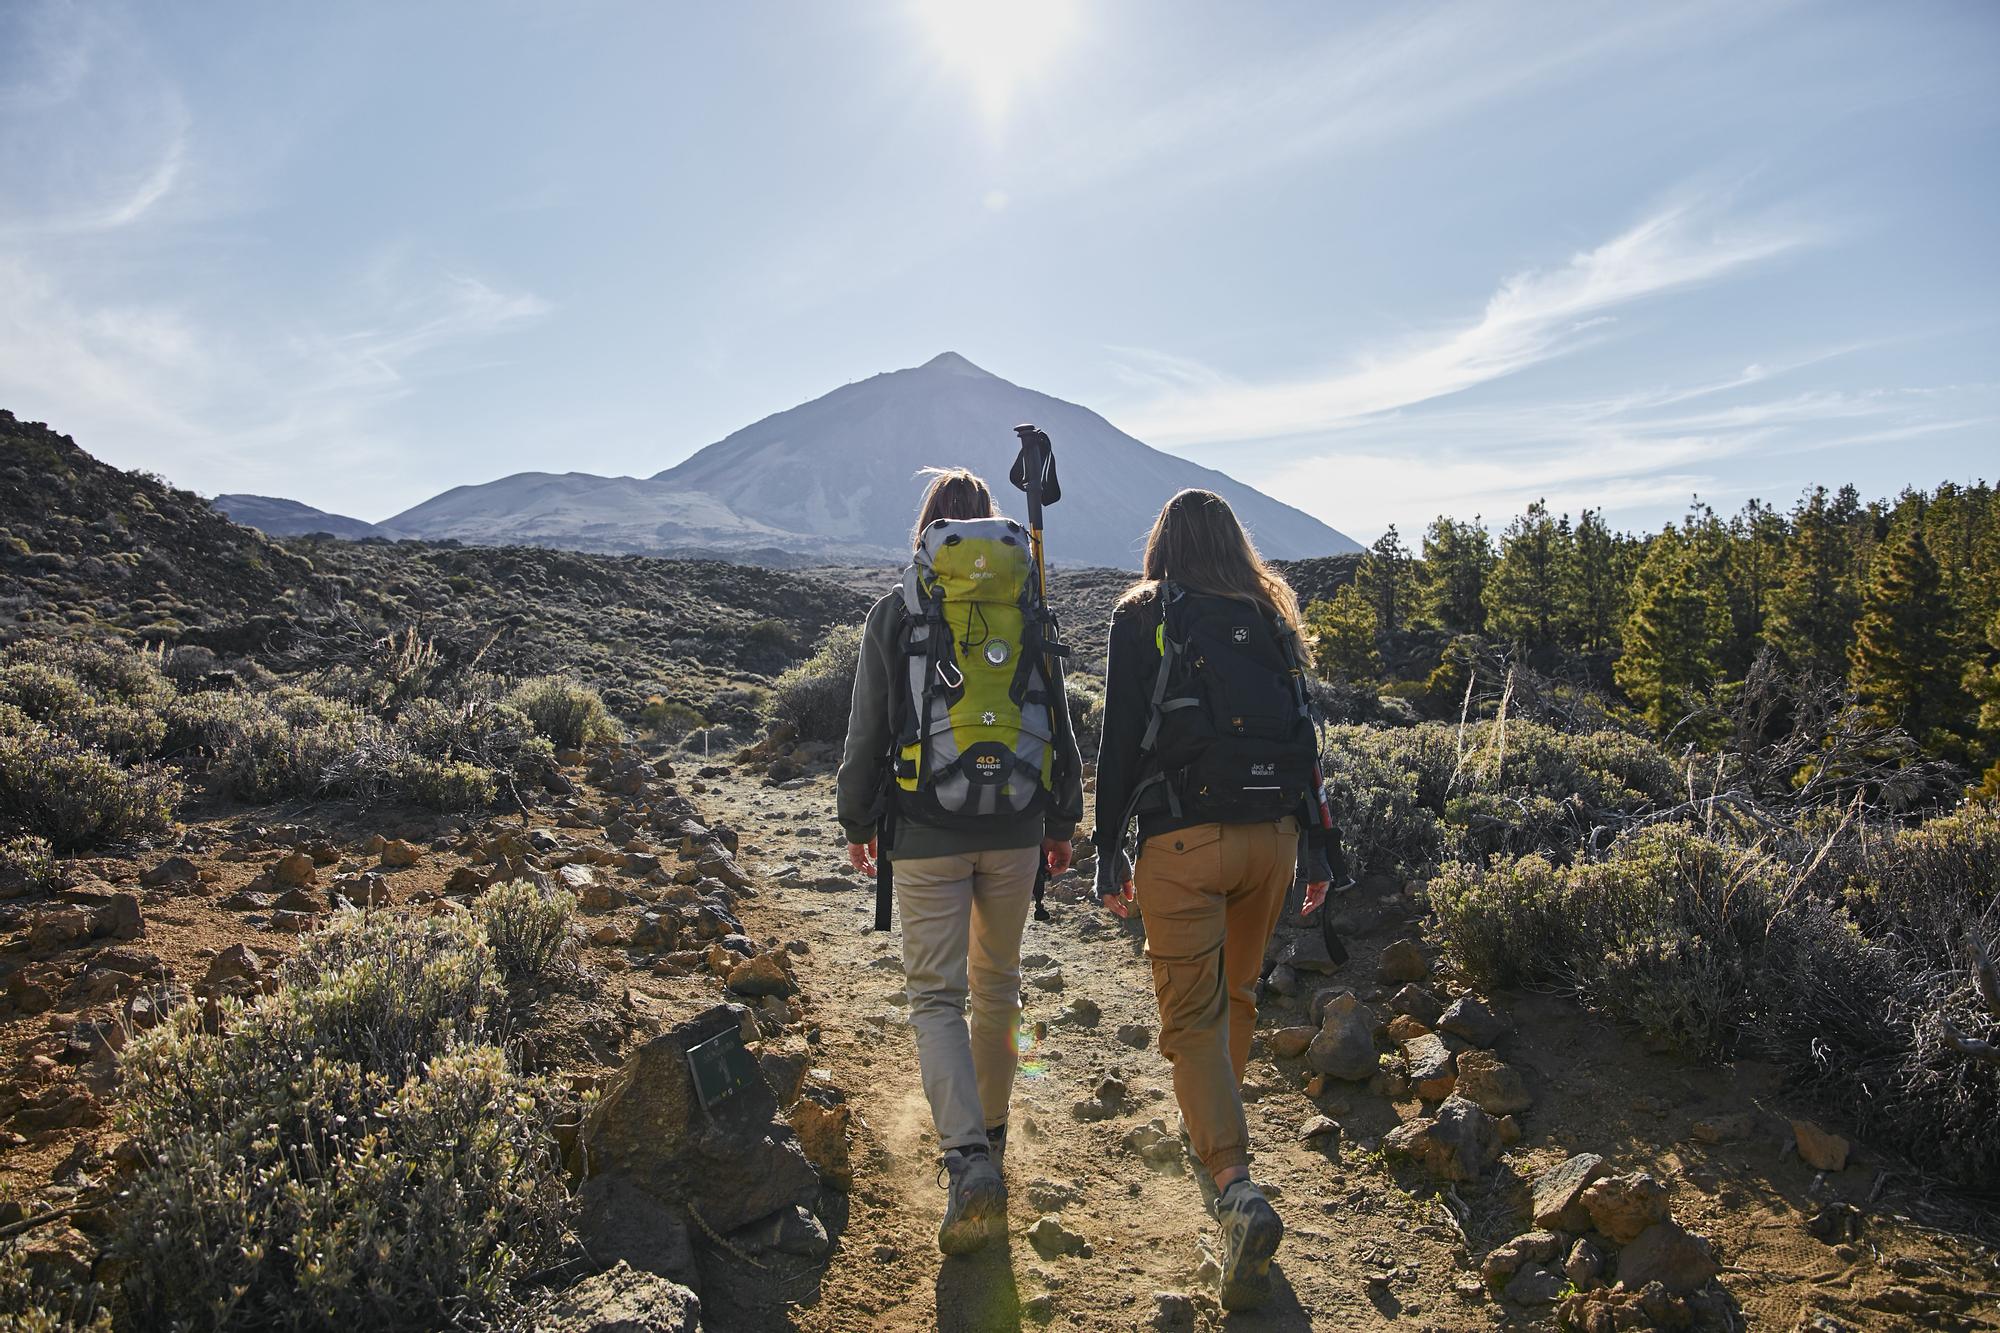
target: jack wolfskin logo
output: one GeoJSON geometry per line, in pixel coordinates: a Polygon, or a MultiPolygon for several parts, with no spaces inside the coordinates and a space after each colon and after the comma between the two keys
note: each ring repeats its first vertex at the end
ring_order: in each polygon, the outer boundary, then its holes
{"type": "Polygon", "coordinates": [[[1263,763],[1253,763],[1251,767],[1251,776],[1260,778],[1275,776],[1275,762],[1265,762],[1263,763]]]}
{"type": "Polygon", "coordinates": [[[1233,641],[1239,644],[1246,643],[1249,636],[1249,630],[1247,627],[1239,626],[1233,629],[1232,635],[1233,641]]]}

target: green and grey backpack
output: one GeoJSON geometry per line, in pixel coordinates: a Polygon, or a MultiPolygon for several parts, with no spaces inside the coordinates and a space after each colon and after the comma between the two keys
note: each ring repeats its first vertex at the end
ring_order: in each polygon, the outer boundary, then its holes
{"type": "Polygon", "coordinates": [[[935,521],[922,532],[914,559],[902,578],[906,685],[900,692],[893,768],[898,809],[924,822],[949,827],[1028,814],[1045,806],[1053,789],[1059,730],[1067,725],[1059,668],[1049,669],[1067,650],[1056,642],[1054,621],[1043,602],[1027,529],[1010,519],[997,518],[935,521]]]}

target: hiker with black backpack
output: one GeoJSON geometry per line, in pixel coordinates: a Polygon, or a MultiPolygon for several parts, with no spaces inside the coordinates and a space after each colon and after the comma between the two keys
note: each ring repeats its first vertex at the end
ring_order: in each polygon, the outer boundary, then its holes
{"type": "Polygon", "coordinates": [[[854,869],[879,878],[877,928],[888,928],[890,876],[900,909],[906,990],[925,1092],[938,1136],[947,1202],[937,1241],[946,1255],[970,1252],[1006,1230],[1004,1155],[1020,1018],[1020,944],[1042,866],[1057,874],[1069,868],[1073,831],[1082,814],[1081,768],[1062,691],[1054,621],[1047,611],[1030,530],[995,513],[990,490],[974,473],[933,469],[914,532],[915,555],[898,588],[876,603],[866,620],[837,787],[838,814],[854,869]]]}
{"type": "Polygon", "coordinates": [[[1305,689],[1306,650],[1295,594],[1259,556],[1226,501],[1207,490],[1183,490],[1162,508],[1147,540],[1141,580],[1125,593],[1112,615],[1096,793],[1097,890],[1108,909],[1122,917],[1140,909],[1161,1021],[1160,1048],[1172,1065],[1173,1084],[1206,1206],[1219,1224],[1223,1244],[1221,1298],[1226,1309],[1251,1309],[1269,1296],[1270,1263],[1284,1232],[1281,1219],[1250,1178],[1247,1131],[1240,1089],[1256,1019],[1256,989],[1266,948],[1298,872],[1305,878],[1308,916],[1324,903],[1338,849],[1319,768],[1317,734],[1305,689]],[[1136,872],[1124,849],[1125,826],[1136,816],[1140,835],[1136,872]]]}

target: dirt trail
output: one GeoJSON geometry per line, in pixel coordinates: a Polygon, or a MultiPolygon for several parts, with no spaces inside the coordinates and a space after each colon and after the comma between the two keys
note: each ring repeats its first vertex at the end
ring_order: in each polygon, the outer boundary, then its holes
{"type": "Polygon", "coordinates": [[[902,993],[899,936],[870,933],[873,891],[845,868],[827,773],[772,787],[746,776],[724,776],[695,798],[707,814],[740,830],[744,858],[768,886],[745,914],[755,936],[810,944],[800,969],[820,1035],[820,1058],[858,1111],[851,1211],[818,1299],[795,1316],[802,1330],[1216,1327],[1256,1329],[1553,1327],[1552,1314],[1497,1304],[1477,1281],[1484,1253],[1526,1228],[1527,1180],[1576,1151],[1600,1152],[1620,1171],[1647,1169],[1668,1186],[1675,1215],[1715,1243],[1745,1327],[1790,1329],[1829,1313],[1844,1327],[2000,1328],[1992,1253],[1897,1220],[1894,1188],[1881,1195],[1861,1240],[1836,1246],[1813,1239],[1806,1223],[1828,1201],[1864,1203],[1883,1164],[1870,1158],[1821,1178],[1785,1150],[1775,1079],[1755,1067],[1715,1072],[1649,1053],[1564,1000],[1511,994],[1494,998],[1514,1029],[1499,1047],[1534,1093],[1522,1140],[1485,1179],[1449,1192],[1376,1151],[1382,1134],[1424,1109],[1414,1097],[1395,1103],[1363,1084],[1333,1083],[1315,1100],[1303,1061],[1273,1059],[1269,1032],[1302,1022],[1313,989],[1346,986],[1387,1014],[1374,968],[1385,943],[1419,936],[1417,912],[1393,883],[1366,883],[1340,904],[1352,961],[1266,1002],[1246,1088],[1256,1172],[1288,1222],[1275,1299],[1265,1311],[1224,1320],[1199,1269],[1211,1232],[1185,1164],[1150,1165],[1124,1142],[1153,1119],[1179,1130],[1137,927],[1110,921],[1073,875],[1051,887],[1051,923],[1030,922],[1023,949],[1029,975],[1060,969],[1060,989],[1028,988],[1028,1032],[1007,1165],[1011,1202],[1008,1244],[947,1264],[932,1243],[943,1196],[902,993]],[[1092,1253],[1045,1259],[1027,1237],[1046,1212],[1083,1237],[1092,1253]],[[1741,1142],[1707,1146],[1690,1136],[1693,1121],[1752,1110],[1760,1130],[1741,1142]],[[1113,1073],[1130,1089],[1124,1109],[1104,1121],[1079,1121],[1071,1108],[1113,1073]],[[1322,1114],[1340,1122],[1339,1135],[1302,1140],[1301,1127],[1322,1114]],[[1102,1011],[1092,1023],[1070,1009],[1082,1000],[1102,1011]]]}

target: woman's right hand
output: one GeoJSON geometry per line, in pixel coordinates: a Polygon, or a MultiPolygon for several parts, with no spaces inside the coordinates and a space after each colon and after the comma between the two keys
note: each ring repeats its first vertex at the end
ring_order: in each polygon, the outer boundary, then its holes
{"type": "Polygon", "coordinates": [[[1121,851],[1100,854],[1096,878],[1096,890],[1106,909],[1121,918],[1128,919],[1133,915],[1135,896],[1132,867],[1129,858],[1121,851]]]}
{"type": "Polygon", "coordinates": [[[877,839],[871,838],[865,843],[849,843],[846,847],[851,868],[864,875],[872,877],[876,874],[877,839]]]}

